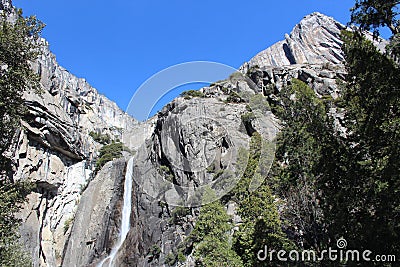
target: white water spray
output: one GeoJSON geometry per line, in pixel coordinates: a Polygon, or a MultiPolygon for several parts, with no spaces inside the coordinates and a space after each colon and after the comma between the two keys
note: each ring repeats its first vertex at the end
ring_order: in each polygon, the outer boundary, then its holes
{"type": "Polygon", "coordinates": [[[115,266],[114,260],[117,253],[124,242],[129,231],[130,227],[131,204],[131,200],[133,168],[133,157],[128,161],[127,168],[125,177],[124,188],[123,205],[121,223],[121,227],[118,242],[114,246],[109,256],[102,260],[96,267],[102,267],[106,264],[105,266],[111,267],[115,266]]]}

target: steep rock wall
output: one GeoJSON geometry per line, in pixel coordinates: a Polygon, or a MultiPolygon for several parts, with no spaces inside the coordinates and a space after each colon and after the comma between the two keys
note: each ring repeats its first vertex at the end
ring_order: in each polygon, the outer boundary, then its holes
{"type": "MultiPolygon", "coordinates": [[[[63,257],[63,252],[70,232],[68,227],[72,226],[74,217],[83,192],[94,177],[93,173],[96,156],[101,145],[88,135],[91,131],[109,135],[114,139],[122,139],[125,131],[140,127],[139,123],[119,108],[116,104],[100,94],[83,79],[73,75],[58,64],[55,57],[49,49],[46,41],[42,39],[44,47],[42,55],[32,64],[33,70],[39,74],[42,91],[41,95],[26,91],[24,96],[28,112],[22,122],[22,129],[17,132],[13,143],[8,152],[8,156],[13,160],[15,173],[14,180],[29,180],[34,182],[37,187],[33,193],[28,196],[29,201],[19,215],[23,222],[21,229],[22,241],[32,255],[34,266],[59,266],[63,257]]],[[[11,0],[1,0],[0,9],[12,21],[15,16],[15,12],[11,0]]]]}

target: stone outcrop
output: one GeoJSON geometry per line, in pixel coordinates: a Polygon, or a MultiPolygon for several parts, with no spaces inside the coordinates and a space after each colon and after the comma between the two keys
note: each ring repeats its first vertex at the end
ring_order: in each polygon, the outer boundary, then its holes
{"type": "MultiPolygon", "coordinates": [[[[336,84],[336,80],[344,77],[346,73],[344,65],[344,54],[341,48],[343,43],[340,37],[342,29],[353,30],[336,21],[332,18],[317,12],[306,16],[295,26],[290,34],[285,34],[285,39],[276,43],[258,54],[240,67],[240,71],[246,74],[262,89],[265,96],[272,95],[274,90],[280,91],[281,88],[289,83],[292,78],[300,79],[312,87],[318,96],[329,95],[335,98],[338,96],[338,89],[336,84]]],[[[383,52],[388,42],[380,38],[378,40],[374,39],[371,33],[365,32],[365,36],[373,42],[383,52]]]]}
{"type": "Polygon", "coordinates": [[[73,226],[68,229],[70,233],[67,245],[62,257],[62,266],[88,266],[91,262],[98,251],[103,251],[107,244],[118,235],[118,226],[119,222],[115,222],[112,218],[120,218],[119,213],[119,209],[115,206],[120,205],[121,196],[123,189],[121,185],[125,170],[125,159],[120,159],[107,163],[89,185],[82,195],[77,211],[72,220],[73,226]]]}
{"type": "MultiPolygon", "coordinates": [[[[101,145],[88,134],[94,132],[110,135],[112,139],[121,139],[134,153],[135,161],[131,222],[131,229],[117,257],[117,266],[162,266],[167,256],[176,253],[178,247],[193,228],[199,212],[199,191],[205,184],[223,192],[231,186],[227,179],[237,175],[236,163],[239,149],[248,147],[251,134],[256,131],[262,134],[267,140],[272,141],[279,130],[279,123],[271,112],[256,102],[263,116],[249,122],[245,118],[256,105],[251,102],[261,94],[269,101],[274,101],[280,90],[294,78],[300,79],[310,85],[318,96],[330,95],[337,98],[339,90],[335,80],[346,75],[343,63],[344,56],[341,48],[340,31],[346,27],[330,18],[319,13],[313,13],[302,20],[284,40],[261,52],[241,67],[239,73],[202,89],[203,97],[180,97],[171,102],[149,121],[140,123],[121,110],[117,105],[100,94],[83,79],[76,77],[58,65],[45,40],[41,40],[45,46],[42,56],[31,65],[40,76],[43,93],[38,95],[28,91],[24,96],[29,112],[22,122],[23,128],[16,133],[15,141],[9,151],[15,167],[15,179],[30,180],[37,184],[37,189],[28,196],[29,201],[19,215],[23,222],[21,229],[22,240],[32,256],[34,266],[94,266],[110,252],[118,234],[123,180],[128,154],[123,158],[106,164],[98,174],[94,175],[94,163],[101,145]],[[184,203],[192,207],[183,215],[178,218],[174,215],[177,210],[176,206],[184,203]],[[153,255],[154,248],[159,248],[159,254],[153,255]]],[[[13,14],[11,0],[1,0],[0,8],[12,18],[13,14]]],[[[228,212],[235,216],[235,203],[229,203],[228,212]]],[[[194,264],[190,256],[187,265],[194,264]]],[[[240,222],[237,215],[235,221],[240,222]]]]}
{"type": "MultiPolygon", "coordinates": [[[[88,133],[93,132],[107,134],[113,139],[123,139],[124,134],[128,129],[133,132],[135,128],[142,128],[138,122],[123,111],[113,102],[100,94],[83,79],[73,75],[58,64],[54,55],[50,52],[47,42],[41,39],[44,46],[42,55],[32,65],[34,71],[39,73],[42,93],[26,92],[24,96],[28,112],[22,122],[22,129],[16,133],[14,142],[8,152],[8,156],[13,160],[15,172],[14,180],[30,180],[36,184],[36,190],[28,197],[29,201],[19,215],[23,222],[21,229],[22,241],[32,255],[34,266],[59,266],[63,257],[64,250],[70,232],[69,227],[73,225],[73,218],[80,202],[82,194],[94,177],[93,173],[98,150],[102,145],[96,142],[88,133]]],[[[6,13],[9,19],[15,18],[15,12],[10,0],[2,0],[0,4],[1,11],[6,13]]]]}
{"type": "Polygon", "coordinates": [[[140,128],[139,123],[118,108],[116,104],[101,95],[83,79],[74,76],[57,64],[55,57],[46,47],[43,54],[33,66],[41,78],[43,93],[39,95],[34,93],[26,93],[25,97],[28,110],[28,114],[22,123],[23,128],[16,137],[16,141],[11,150],[16,172],[15,179],[29,179],[37,185],[38,190],[30,197],[31,201],[22,214],[23,221],[22,236],[29,236],[29,248],[35,261],[34,266],[53,266],[60,261],[68,236],[65,232],[65,225],[74,215],[82,193],[92,178],[98,151],[102,145],[96,142],[89,134],[93,132],[110,135],[112,139],[123,139],[124,132],[128,129],[140,128]],[[29,229],[40,229],[33,240],[29,229]]]}
{"type": "Polygon", "coordinates": [[[341,30],[345,29],[345,26],[336,21],[332,18],[316,12],[305,17],[300,23],[295,26],[290,34],[285,34],[285,40],[278,42],[267,49],[261,52],[249,61],[249,66],[273,66],[278,67],[295,64],[322,64],[326,63],[339,64],[344,60],[343,53],[341,49],[341,45],[340,34],[341,30]]]}
{"type": "Polygon", "coordinates": [[[237,156],[237,152],[240,147],[247,148],[250,138],[242,122],[241,115],[247,112],[245,103],[226,103],[218,97],[188,99],[180,98],[174,100],[158,113],[156,125],[153,135],[137,152],[135,156],[134,177],[135,184],[136,206],[131,230],[119,258],[119,266],[160,266],[164,261],[167,255],[176,253],[177,247],[193,229],[196,213],[201,202],[196,202],[196,191],[204,185],[219,185],[212,180],[217,180],[216,175],[222,171],[234,173],[237,156]],[[174,205],[185,204],[195,206],[182,218],[174,222],[174,205]],[[161,252],[156,258],[151,257],[151,249],[155,246],[159,247],[161,252]]]}

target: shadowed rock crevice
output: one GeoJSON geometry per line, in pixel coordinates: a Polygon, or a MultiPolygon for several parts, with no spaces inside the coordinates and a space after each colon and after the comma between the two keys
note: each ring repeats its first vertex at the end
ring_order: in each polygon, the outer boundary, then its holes
{"type": "Polygon", "coordinates": [[[283,48],[285,55],[288,60],[290,64],[296,64],[295,58],[294,57],[291,51],[290,50],[290,49],[286,43],[284,43],[283,46],[283,48]]]}

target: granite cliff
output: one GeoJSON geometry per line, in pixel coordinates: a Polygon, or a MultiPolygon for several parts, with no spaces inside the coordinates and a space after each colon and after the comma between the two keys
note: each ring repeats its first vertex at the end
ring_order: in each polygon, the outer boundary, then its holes
{"type": "MultiPolygon", "coordinates": [[[[78,206],[82,194],[91,181],[95,178],[93,174],[96,155],[101,145],[90,136],[90,132],[99,132],[110,135],[114,139],[121,139],[124,131],[135,127],[140,124],[124,112],[114,103],[99,93],[83,79],[77,78],[57,63],[55,55],[51,53],[45,40],[41,40],[44,44],[43,53],[37,61],[32,63],[33,69],[39,74],[43,93],[39,95],[32,93],[26,93],[24,97],[28,109],[28,113],[22,122],[22,127],[16,134],[12,146],[9,150],[8,155],[13,160],[15,172],[14,179],[27,179],[35,183],[37,187],[33,193],[28,196],[29,201],[19,216],[23,221],[21,232],[23,242],[31,253],[35,266],[60,266],[64,248],[69,234],[66,226],[70,224],[78,206]]],[[[12,19],[15,15],[11,1],[1,0],[0,8],[12,19]]],[[[118,179],[118,175],[110,178],[118,179]]]]}
{"type": "MultiPolygon", "coordinates": [[[[26,93],[25,98],[28,112],[9,152],[15,166],[15,179],[28,179],[37,185],[20,215],[23,222],[21,229],[22,241],[31,254],[35,266],[94,266],[107,256],[116,240],[120,223],[123,184],[127,160],[132,156],[127,153],[121,158],[108,163],[96,174],[93,169],[101,144],[92,139],[91,132],[107,134],[113,138],[122,140],[134,153],[131,225],[129,233],[116,258],[117,266],[162,266],[167,256],[174,252],[192,230],[199,212],[198,203],[193,193],[200,187],[215,180],[215,174],[222,170],[235,172],[238,149],[248,147],[251,133],[258,130],[265,138],[272,141],[279,130],[277,119],[270,111],[264,111],[262,120],[249,122],[242,119],[248,111],[248,100],[260,95],[268,101],[274,101],[281,88],[289,83],[292,78],[300,79],[310,85],[318,96],[338,96],[337,79],[346,75],[341,48],[340,31],[346,27],[319,12],[307,16],[281,41],[261,52],[241,67],[239,72],[226,79],[201,89],[202,97],[178,97],[147,122],[140,123],[121,110],[117,105],[100,94],[83,79],[76,77],[60,66],[44,41],[45,47],[42,56],[31,65],[40,76],[43,94],[39,95],[26,93]],[[183,203],[193,207],[177,220],[174,216],[176,206],[183,203]],[[155,255],[154,250],[156,246],[160,251],[155,255]]],[[[13,13],[11,0],[1,0],[0,9],[11,17],[13,13]]],[[[231,214],[235,215],[235,202],[226,207],[231,214]]],[[[190,267],[194,260],[190,254],[186,262],[190,267]]],[[[240,222],[240,218],[235,217],[236,223],[240,222]]]]}

